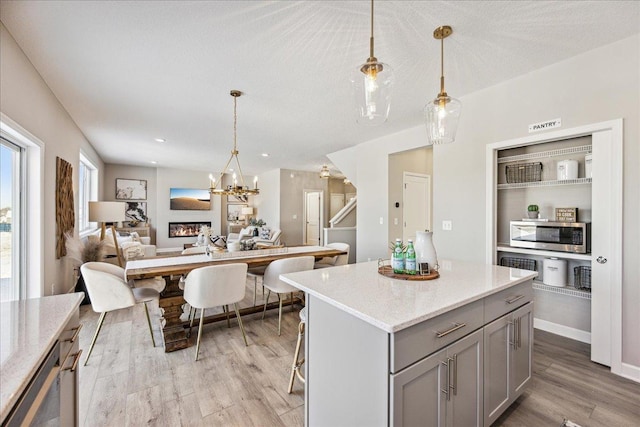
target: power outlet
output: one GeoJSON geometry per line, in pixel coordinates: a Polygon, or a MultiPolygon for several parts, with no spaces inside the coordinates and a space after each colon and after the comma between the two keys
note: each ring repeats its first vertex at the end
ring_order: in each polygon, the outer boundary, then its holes
{"type": "Polygon", "coordinates": [[[297,215],[295,213],[292,217],[293,220],[296,220],[297,219],[297,215]]]}
{"type": "Polygon", "coordinates": [[[51,295],[55,295],[55,283],[52,283],[51,286],[51,295]]]}
{"type": "Polygon", "coordinates": [[[399,221],[398,222],[398,218],[394,218],[394,225],[398,225],[399,221]]]}
{"type": "Polygon", "coordinates": [[[441,263],[441,267],[443,271],[444,270],[451,271],[452,268],[451,261],[447,260],[443,260],[441,263]]]}
{"type": "Polygon", "coordinates": [[[451,231],[452,229],[452,221],[450,220],[443,220],[442,223],[442,229],[446,231],[451,231]]]}

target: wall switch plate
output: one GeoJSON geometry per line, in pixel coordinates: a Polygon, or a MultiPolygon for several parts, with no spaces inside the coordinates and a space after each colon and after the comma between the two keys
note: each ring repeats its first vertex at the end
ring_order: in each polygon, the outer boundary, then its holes
{"type": "Polygon", "coordinates": [[[394,225],[398,225],[398,218],[394,218],[394,225]]]}
{"type": "Polygon", "coordinates": [[[295,220],[297,219],[297,215],[295,214],[291,217],[295,220]]]}
{"type": "Polygon", "coordinates": [[[452,221],[450,220],[443,220],[442,223],[442,229],[447,231],[451,231],[452,229],[452,221]]]}
{"type": "Polygon", "coordinates": [[[443,270],[445,270],[450,271],[452,268],[451,261],[445,260],[443,260],[441,264],[442,271],[443,270]]]}
{"type": "Polygon", "coordinates": [[[380,217],[379,220],[379,224],[382,225],[384,224],[383,217],[380,217]]]}

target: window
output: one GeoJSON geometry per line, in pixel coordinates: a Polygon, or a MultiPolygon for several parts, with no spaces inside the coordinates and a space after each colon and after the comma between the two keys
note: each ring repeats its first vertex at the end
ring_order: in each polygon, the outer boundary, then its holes
{"type": "Polygon", "coordinates": [[[97,186],[98,182],[97,175],[97,168],[89,161],[87,157],[80,153],[79,170],[79,192],[78,203],[79,207],[78,212],[78,224],[80,233],[96,228],[96,223],[89,222],[88,209],[89,201],[97,201],[97,186]]]}
{"type": "Polygon", "coordinates": [[[24,210],[23,206],[24,200],[21,199],[21,187],[24,169],[23,152],[22,148],[1,137],[0,139],[0,301],[9,301],[19,299],[25,295],[24,282],[22,278],[23,263],[22,230],[23,219],[21,214],[24,210]]]}

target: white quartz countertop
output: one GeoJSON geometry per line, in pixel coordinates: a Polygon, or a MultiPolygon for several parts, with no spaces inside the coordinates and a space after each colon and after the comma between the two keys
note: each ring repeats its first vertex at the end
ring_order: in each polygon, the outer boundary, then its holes
{"type": "Polygon", "coordinates": [[[457,261],[442,262],[448,267],[439,269],[440,277],[434,280],[420,281],[409,281],[388,278],[378,273],[378,264],[376,261],[287,274],[280,276],[282,280],[389,333],[393,333],[536,277],[537,272],[473,262],[457,261]]]}
{"type": "Polygon", "coordinates": [[[73,293],[26,300],[5,302],[0,303],[0,420],[4,420],[24,390],[67,323],[78,308],[83,298],[83,293],[73,293]]]}

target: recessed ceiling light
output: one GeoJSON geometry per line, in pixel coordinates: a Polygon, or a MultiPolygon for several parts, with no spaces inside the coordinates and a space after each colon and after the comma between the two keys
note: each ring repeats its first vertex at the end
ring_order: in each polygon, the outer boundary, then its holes
{"type": "Polygon", "coordinates": [[[154,160],[155,161],[150,161],[151,164],[157,164],[158,162],[154,160]]]}
{"type": "Polygon", "coordinates": [[[166,142],[166,139],[160,138],[155,138],[155,141],[161,143],[166,142]]]}
{"type": "Polygon", "coordinates": [[[269,154],[267,153],[262,153],[262,157],[269,157],[269,154]]]}

